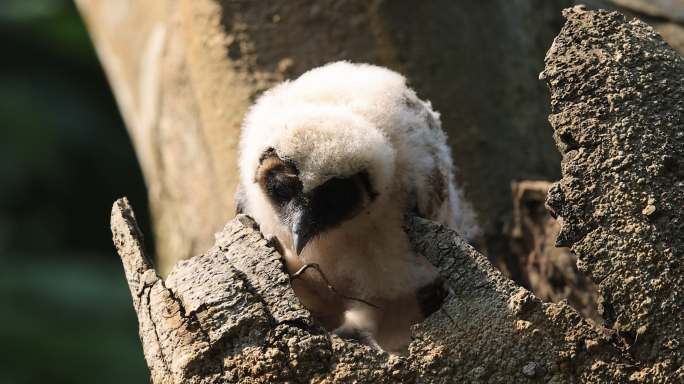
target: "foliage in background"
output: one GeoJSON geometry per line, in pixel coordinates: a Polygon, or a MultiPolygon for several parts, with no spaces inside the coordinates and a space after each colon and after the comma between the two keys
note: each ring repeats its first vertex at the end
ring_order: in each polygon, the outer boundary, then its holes
{"type": "Polygon", "coordinates": [[[0,300],[3,304],[0,321],[0,376],[1,383],[143,383],[148,377],[137,335],[137,328],[122,270],[113,250],[108,224],[110,207],[114,199],[126,194],[140,207],[139,212],[147,212],[145,190],[134,153],[86,31],[72,3],[64,0],[3,0],[0,6],[0,40],[5,52],[0,63],[0,224],[0,300]]]}

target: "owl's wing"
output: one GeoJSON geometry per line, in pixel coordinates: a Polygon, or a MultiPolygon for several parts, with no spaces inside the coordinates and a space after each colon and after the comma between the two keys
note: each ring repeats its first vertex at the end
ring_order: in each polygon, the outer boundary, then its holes
{"type": "Polygon", "coordinates": [[[436,165],[425,181],[427,185],[419,186],[415,198],[415,211],[418,216],[450,226],[450,219],[451,213],[449,210],[449,204],[447,204],[449,191],[448,186],[449,179],[436,165]]]}
{"type": "Polygon", "coordinates": [[[454,179],[450,156],[446,158],[435,158],[434,165],[425,185],[417,192],[415,210],[418,216],[438,222],[455,230],[468,241],[476,239],[481,233],[475,212],[470,202],[465,199],[463,192],[456,184],[454,179]]]}

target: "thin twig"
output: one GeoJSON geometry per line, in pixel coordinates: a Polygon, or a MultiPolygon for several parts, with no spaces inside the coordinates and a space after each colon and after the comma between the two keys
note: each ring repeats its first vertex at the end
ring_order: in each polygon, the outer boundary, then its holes
{"type": "Polygon", "coordinates": [[[339,296],[347,300],[357,301],[377,309],[380,309],[380,307],[374,304],[363,299],[353,297],[345,295],[337,291],[331,284],[325,274],[317,263],[308,263],[303,265],[300,269],[290,276],[290,279],[293,280],[299,278],[307,269],[312,268],[316,270],[320,275],[324,281],[330,291],[339,296]]]}

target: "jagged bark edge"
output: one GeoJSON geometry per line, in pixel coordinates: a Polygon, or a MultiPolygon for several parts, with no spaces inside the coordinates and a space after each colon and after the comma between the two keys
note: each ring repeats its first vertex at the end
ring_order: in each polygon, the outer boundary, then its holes
{"type": "Polygon", "coordinates": [[[394,357],[355,342],[343,340],[325,333],[296,300],[279,260],[256,229],[251,219],[241,216],[229,223],[219,235],[215,247],[206,254],[180,263],[164,283],[144,261],[141,241],[136,231],[134,218],[126,201],[121,199],[113,205],[112,230],[126,270],[133,298],[145,298],[136,308],[144,351],[154,382],[220,382],[230,377],[245,378],[244,365],[264,364],[276,367],[286,364],[289,371],[281,374],[270,371],[258,372],[254,377],[268,376],[273,383],[298,377],[313,380],[377,382],[415,381],[418,377],[425,382],[442,382],[451,378],[470,375],[469,371],[494,350],[514,351],[522,355],[524,366],[537,367],[528,378],[523,374],[522,365],[512,370],[487,363],[482,367],[490,377],[512,377],[519,375],[518,379],[552,376],[570,378],[575,370],[586,372],[595,361],[602,361],[602,369],[591,374],[625,376],[619,366],[629,362],[605,337],[566,305],[544,303],[503,276],[452,231],[420,219],[408,220],[417,251],[426,255],[444,274],[452,291],[443,308],[417,327],[409,356],[404,358],[394,357]],[[248,304],[232,312],[224,305],[232,296],[248,304]],[[213,280],[192,281],[192,277],[208,270],[219,273],[213,280]],[[459,370],[454,364],[459,353],[471,354],[472,358],[459,370]],[[544,354],[555,358],[561,356],[566,365],[553,372],[554,361],[545,361],[544,354]],[[578,353],[568,354],[575,344],[587,345],[578,353]],[[490,338],[509,341],[501,345],[492,345],[490,338]],[[262,268],[260,273],[241,272],[256,267],[262,268]],[[235,258],[239,253],[252,251],[254,255],[235,258]],[[224,295],[230,287],[247,286],[224,295]],[[233,359],[234,366],[224,366],[226,359],[233,359]],[[296,352],[291,351],[293,345],[305,345],[296,352]],[[192,292],[196,289],[207,294],[199,297],[192,292]],[[257,345],[260,352],[244,352],[257,345]],[[233,346],[240,346],[240,351],[230,351],[233,346]],[[482,324],[481,319],[488,319],[489,324],[482,324]],[[130,265],[145,265],[138,269],[130,265]],[[214,293],[218,297],[205,299],[214,293]],[[253,331],[259,335],[246,335],[253,331]]]}

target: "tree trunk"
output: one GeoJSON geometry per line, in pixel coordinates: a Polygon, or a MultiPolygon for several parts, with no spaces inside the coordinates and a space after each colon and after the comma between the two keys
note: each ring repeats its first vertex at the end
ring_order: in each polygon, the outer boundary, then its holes
{"type": "Polygon", "coordinates": [[[563,178],[550,189],[546,204],[562,222],[556,244],[569,247],[578,257],[578,268],[598,284],[604,318],[641,367],[651,367],[650,375],[659,370],[677,372],[680,381],[684,380],[684,204],[684,59],[663,41],[654,29],[637,20],[627,21],[618,13],[575,11],[569,13],[568,21],[547,54],[545,71],[540,75],[551,85],[551,121],[563,160],[561,164],[563,178]]]}
{"type": "Polygon", "coordinates": [[[134,301],[145,354],[155,383],[296,382],[442,383],[453,382],[639,382],[678,383],[684,381],[684,278],[683,261],[684,197],[684,60],[663,42],[653,29],[638,21],[628,22],[618,13],[592,12],[577,7],[565,11],[567,22],[548,53],[543,77],[552,89],[552,123],[563,159],[563,178],[550,189],[547,203],[562,222],[557,243],[570,246],[578,254],[580,267],[596,282],[603,297],[604,316],[613,330],[593,326],[565,303],[548,304],[504,277],[452,231],[421,219],[409,218],[406,227],[416,251],[429,259],[447,280],[450,292],[442,308],[414,328],[408,356],[395,357],[325,332],[295,298],[277,251],[270,247],[250,218],[242,215],[229,222],[206,254],[178,263],[166,280],[159,279],[146,258],[130,206],[125,199],[113,204],[112,229],[134,301]]]}
{"type": "Polygon", "coordinates": [[[217,0],[77,0],[113,89],[135,147],[148,188],[157,253],[162,271],[166,271],[178,260],[202,253],[211,245],[213,235],[233,214],[233,195],[237,180],[236,152],[242,115],[258,94],[275,83],[330,61],[343,59],[384,65],[405,74],[423,98],[430,99],[440,112],[451,143],[459,179],[476,208],[494,247],[505,216],[511,209],[508,197],[509,180],[529,178],[554,179],[558,177],[557,157],[545,119],[547,90],[535,79],[542,68],[541,57],[560,26],[560,10],[571,1],[521,0],[497,0],[481,4],[443,0],[429,2],[364,0],[280,0],[265,2],[217,0]]]}

